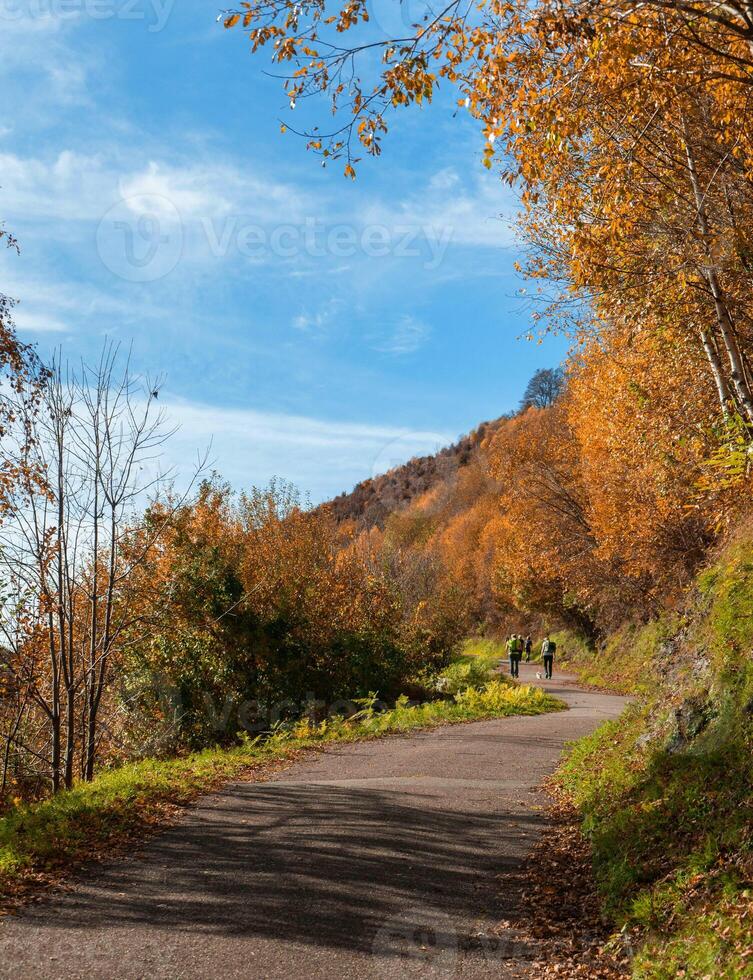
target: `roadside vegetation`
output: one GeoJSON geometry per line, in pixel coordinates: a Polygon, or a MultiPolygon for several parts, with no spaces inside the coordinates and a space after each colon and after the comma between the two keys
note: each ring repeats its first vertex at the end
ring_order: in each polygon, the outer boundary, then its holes
{"type": "Polygon", "coordinates": [[[438,677],[435,686],[450,695],[467,687],[479,686],[490,679],[494,670],[506,657],[505,644],[499,640],[479,638],[470,638],[462,643],[454,660],[438,677]]]}
{"type": "Polygon", "coordinates": [[[656,673],[656,651],[669,641],[677,627],[677,616],[664,614],[646,624],[629,622],[597,642],[579,635],[570,630],[562,630],[554,635],[563,654],[560,660],[561,668],[573,671],[584,685],[627,695],[650,695],[656,688],[658,679],[656,673]]]}
{"type": "Polygon", "coordinates": [[[667,980],[676,976],[730,978],[753,975],[753,720],[753,535],[745,534],[730,544],[698,577],[685,612],[621,633],[599,652],[587,654],[584,676],[614,685],[626,654],[628,667],[622,681],[638,698],[622,719],[608,724],[576,745],[559,775],[560,784],[582,813],[584,831],[592,845],[594,865],[605,914],[613,921],[618,938],[633,954],[634,976],[667,980]],[[603,673],[593,674],[597,663],[603,663],[603,673]]]}

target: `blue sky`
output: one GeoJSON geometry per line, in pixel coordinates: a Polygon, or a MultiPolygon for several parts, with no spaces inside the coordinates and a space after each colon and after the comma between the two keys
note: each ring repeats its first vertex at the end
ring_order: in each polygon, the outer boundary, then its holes
{"type": "MultiPolygon", "coordinates": [[[[261,73],[267,62],[250,56],[240,31],[225,32],[216,20],[220,7],[189,0],[1,0],[3,114],[0,123],[0,216],[21,240],[22,255],[1,254],[2,289],[21,300],[16,317],[23,338],[36,342],[43,356],[59,346],[68,358],[94,357],[107,336],[132,346],[136,369],[166,377],[162,398],[180,428],[167,452],[180,468],[211,440],[215,467],[237,487],[264,484],[275,474],[291,480],[318,501],[415,454],[427,452],[515,406],[532,371],[560,362],[565,342],[553,338],[540,345],[517,339],[529,324],[513,265],[518,250],[509,224],[516,207],[512,195],[481,164],[481,140],[473,121],[454,113],[456,92],[444,91],[433,107],[394,116],[381,159],[362,163],[356,183],[343,179],[341,166],[324,169],[296,137],[279,133],[279,119],[290,115],[279,81],[261,73]]],[[[398,7],[376,0],[374,31],[399,26],[398,7]]]]}

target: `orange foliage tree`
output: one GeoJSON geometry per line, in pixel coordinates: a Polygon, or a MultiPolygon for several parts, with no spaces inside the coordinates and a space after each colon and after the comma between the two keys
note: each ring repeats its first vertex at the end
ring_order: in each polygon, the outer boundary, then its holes
{"type": "MultiPolygon", "coordinates": [[[[236,497],[228,487],[210,481],[202,486],[197,500],[178,509],[160,543],[140,569],[145,620],[152,624],[148,633],[132,641],[123,678],[130,708],[124,734],[136,751],[156,751],[180,744],[201,745],[219,739],[233,739],[239,730],[264,731],[281,718],[296,717],[307,711],[343,710],[356,698],[375,692],[385,700],[397,696],[407,682],[432,666],[446,663],[461,628],[451,606],[441,605],[413,563],[385,553],[375,535],[355,535],[352,529],[337,524],[326,509],[305,509],[293,487],[280,483],[236,497]]],[[[146,522],[163,521],[162,507],[152,507],[146,522]]]]}
{"type": "MultiPolygon", "coordinates": [[[[506,175],[523,193],[522,231],[533,247],[529,273],[564,285],[567,302],[589,301],[588,326],[599,331],[616,319],[632,330],[682,329],[704,355],[706,384],[716,390],[721,410],[753,423],[753,385],[747,354],[750,342],[752,136],[748,125],[753,76],[751,60],[751,12],[748,4],[585,2],[489,0],[474,11],[453,1],[399,38],[363,35],[368,13],[364,0],[348,0],[341,4],[301,4],[288,0],[248,1],[228,15],[225,26],[246,28],[254,51],[271,43],[275,62],[289,71],[288,92],[292,107],[302,98],[326,91],[346,120],[331,133],[310,132],[309,147],[327,157],[345,156],[347,174],[354,175],[355,152],[378,153],[389,110],[431,98],[439,78],[459,85],[462,104],[482,122],[487,166],[501,149],[506,175]],[[381,68],[373,72],[373,52],[381,54],[381,68]],[[359,55],[362,61],[368,81],[358,74],[359,55]],[[349,46],[342,35],[356,32],[349,46]]],[[[555,307],[561,317],[568,303],[555,307]]]]}
{"type": "MultiPolygon", "coordinates": [[[[443,78],[459,87],[459,104],[480,121],[486,167],[499,161],[502,177],[521,192],[520,234],[528,249],[522,271],[540,282],[541,305],[534,314],[539,329],[568,329],[574,344],[567,403],[539,418],[526,414],[506,428],[490,448],[494,473],[502,484],[498,515],[482,532],[487,540],[495,524],[501,579],[528,603],[574,602],[589,612],[623,607],[627,595],[649,609],[680,586],[702,555],[724,506],[745,506],[751,467],[753,420],[753,238],[753,131],[749,124],[753,86],[753,9],[748,2],[589,0],[489,0],[471,9],[452,1],[395,39],[369,32],[365,0],[309,4],[284,0],[248,1],[227,17],[226,27],[247,30],[254,51],[271,44],[274,60],[286,73],[291,109],[306,97],[327,92],[340,119],[330,132],[309,131],[309,148],[328,159],[343,158],[347,175],[354,176],[359,154],[379,154],[391,111],[430,99],[443,78]],[[535,473],[555,474],[550,487],[535,473]]],[[[427,520],[414,512],[400,518],[405,528],[427,520]]],[[[467,562],[455,563],[455,575],[465,578],[467,562]]]]}

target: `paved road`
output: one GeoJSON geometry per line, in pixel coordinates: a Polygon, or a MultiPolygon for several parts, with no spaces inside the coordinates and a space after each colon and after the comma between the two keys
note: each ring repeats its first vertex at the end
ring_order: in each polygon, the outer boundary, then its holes
{"type": "MultiPolygon", "coordinates": [[[[266,783],[236,783],[192,809],[183,821],[148,844],[141,855],[92,872],[69,894],[53,897],[0,924],[0,978],[228,978],[350,978],[496,978],[518,975],[520,953],[509,935],[492,933],[509,910],[503,876],[516,868],[545,824],[540,782],[555,766],[564,742],[589,732],[600,720],[617,715],[625,702],[619,698],[577,690],[566,678],[546,685],[568,701],[571,711],[536,717],[492,720],[336,748],[305,758],[266,783]]],[[[535,673],[524,665],[525,680],[535,673]]]]}

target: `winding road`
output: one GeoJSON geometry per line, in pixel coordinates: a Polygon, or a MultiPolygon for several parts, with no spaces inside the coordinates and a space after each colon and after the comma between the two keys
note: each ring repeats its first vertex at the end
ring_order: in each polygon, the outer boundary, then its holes
{"type": "MultiPolygon", "coordinates": [[[[565,742],[581,736],[621,712],[625,699],[578,689],[569,678],[556,678],[545,687],[568,702],[569,712],[485,721],[333,748],[306,757],[264,782],[236,783],[203,801],[132,857],[90,871],[66,894],[53,896],[0,923],[0,977],[16,980],[56,978],[193,978],[286,978],[369,978],[499,978],[525,975],[525,953],[513,935],[498,926],[510,913],[514,898],[505,882],[546,827],[541,780],[555,768],[565,742]]],[[[535,680],[533,669],[524,664],[520,680],[535,680]]]]}

